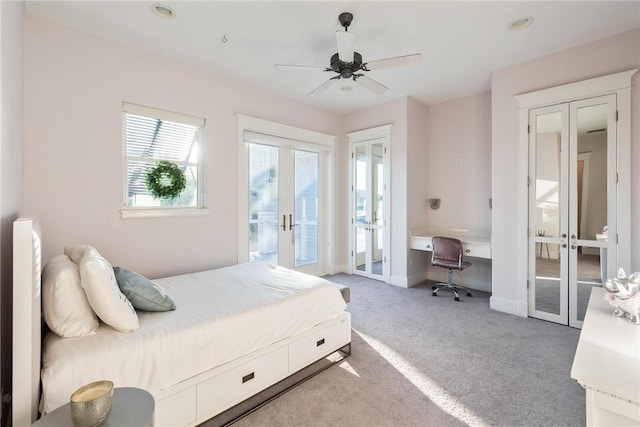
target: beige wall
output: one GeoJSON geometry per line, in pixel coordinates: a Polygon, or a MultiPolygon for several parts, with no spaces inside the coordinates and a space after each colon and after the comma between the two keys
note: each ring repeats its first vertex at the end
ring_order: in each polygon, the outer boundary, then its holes
{"type": "MultiPolygon", "coordinates": [[[[423,131],[421,144],[415,140],[410,147],[410,175],[408,180],[412,189],[409,197],[412,201],[410,208],[411,227],[430,226],[460,227],[491,232],[491,211],[489,204],[491,193],[491,94],[486,92],[431,106],[412,120],[422,120],[423,131]],[[434,211],[428,207],[428,198],[441,198],[441,207],[434,211]]],[[[489,260],[474,258],[472,267],[455,278],[457,283],[476,289],[491,291],[491,268],[489,260]]],[[[446,280],[446,271],[430,267],[430,253],[412,250],[410,254],[412,267],[411,274],[416,277],[426,276],[434,280],[446,280]]]]}
{"type": "MultiPolygon", "coordinates": [[[[187,67],[141,50],[118,44],[27,15],[25,21],[25,102],[24,215],[36,215],[42,223],[44,238],[44,261],[63,251],[65,244],[86,243],[94,246],[115,265],[132,268],[151,277],[167,276],[237,263],[238,198],[237,113],[335,135],[341,130],[339,116],[296,103],[263,91],[187,67]],[[122,101],[203,117],[207,120],[206,145],[208,216],[121,220],[123,170],[122,157],[122,101]]],[[[344,184],[337,180],[334,192],[339,200],[344,184]]],[[[346,244],[343,233],[335,237],[338,244],[346,244]]]]}
{"type": "MultiPolygon", "coordinates": [[[[11,2],[1,1],[0,6],[0,180],[0,328],[1,332],[0,359],[0,385],[5,393],[11,389],[11,364],[12,286],[12,260],[13,222],[17,217],[22,205],[22,176],[23,164],[22,157],[23,135],[23,97],[22,88],[23,82],[22,51],[23,7],[22,2],[11,2]]],[[[2,403],[3,426],[8,415],[7,406],[2,403]]]]}
{"type": "MultiPolygon", "coordinates": [[[[492,143],[491,154],[493,166],[492,175],[493,212],[492,219],[493,241],[493,285],[492,308],[499,304],[505,312],[517,313],[518,288],[516,267],[525,254],[518,254],[515,247],[517,232],[518,193],[517,180],[519,175],[518,140],[518,112],[514,95],[636,68],[640,65],[640,30],[633,30],[625,33],[538,58],[530,61],[495,71],[492,75],[492,143]]],[[[640,104],[640,73],[633,77],[632,108],[631,165],[640,165],[640,122],[639,118],[640,104]]],[[[634,271],[640,269],[640,224],[636,216],[632,216],[631,257],[634,271]]],[[[632,198],[631,203],[633,213],[640,210],[640,169],[633,166],[631,178],[632,198]]]]}

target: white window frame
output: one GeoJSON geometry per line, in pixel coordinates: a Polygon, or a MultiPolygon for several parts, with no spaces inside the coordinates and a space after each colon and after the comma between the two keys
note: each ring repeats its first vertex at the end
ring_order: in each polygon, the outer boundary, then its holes
{"type": "Polygon", "coordinates": [[[205,170],[204,161],[206,150],[204,136],[205,119],[185,114],[124,102],[122,105],[123,127],[123,207],[121,211],[121,218],[142,218],[176,216],[191,216],[208,215],[209,211],[205,206],[205,170]],[[128,159],[126,145],[126,113],[132,114],[199,127],[199,158],[197,164],[198,169],[197,186],[197,206],[170,206],[136,207],[128,206],[127,200],[128,194],[128,159]]]}

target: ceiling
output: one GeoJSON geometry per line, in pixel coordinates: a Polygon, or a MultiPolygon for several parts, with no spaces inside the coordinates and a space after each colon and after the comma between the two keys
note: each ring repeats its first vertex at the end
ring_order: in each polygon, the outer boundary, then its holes
{"type": "Polygon", "coordinates": [[[177,61],[237,80],[328,111],[345,113],[409,95],[428,105],[490,90],[491,71],[547,54],[640,27],[640,1],[496,1],[443,2],[425,1],[400,2],[380,1],[284,1],[189,1],[159,0],[155,2],[139,1],[25,1],[27,13],[160,54],[177,61]],[[274,67],[275,63],[328,66],[331,55],[337,52],[335,31],[341,30],[337,15],[346,11],[355,15],[349,30],[356,34],[355,50],[363,55],[363,62],[421,52],[423,59],[416,64],[370,71],[367,75],[390,88],[383,94],[376,95],[351,80],[342,79],[323,93],[312,96],[307,95],[334,74],[320,69],[274,67]],[[159,18],[150,10],[153,3],[168,5],[177,13],[174,19],[159,18]],[[518,31],[508,31],[509,22],[523,17],[533,17],[533,24],[518,31]]]}

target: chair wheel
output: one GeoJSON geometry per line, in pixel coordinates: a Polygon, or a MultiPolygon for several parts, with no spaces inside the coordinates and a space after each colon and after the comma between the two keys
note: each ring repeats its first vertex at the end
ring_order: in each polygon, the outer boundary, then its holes
{"type": "Polygon", "coordinates": [[[432,296],[437,296],[437,294],[438,293],[434,292],[433,291],[432,296]]]}
{"type": "Polygon", "coordinates": [[[437,288],[437,286],[432,286],[432,290],[434,290],[434,292],[437,288]]]}
{"type": "Polygon", "coordinates": [[[469,291],[466,295],[469,297],[472,297],[472,295],[469,291]]]}
{"type": "Polygon", "coordinates": [[[456,301],[460,301],[459,297],[455,297],[454,300],[456,301]]]}

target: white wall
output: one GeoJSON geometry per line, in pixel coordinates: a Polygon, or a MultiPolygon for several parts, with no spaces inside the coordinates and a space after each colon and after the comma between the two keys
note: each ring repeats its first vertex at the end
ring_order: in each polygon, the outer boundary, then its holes
{"type": "MultiPolygon", "coordinates": [[[[0,173],[0,323],[1,337],[0,356],[1,376],[0,384],[6,393],[11,389],[11,363],[12,287],[12,242],[13,238],[12,227],[22,205],[22,174],[23,164],[22,157],[23,135],[23,68],[22,64],[23,48],[23,3],[2,1],[0,5],[0,173]]],[[[3,403],[3,426],[8,413],[3,403]]]]}
{"type": "MultiPolygon", "coordinates": [[[[527,254],[517,254],[515,247],[515,238],[517,234],[518,190],[518,113],[514,95],[635,68],[640,65],[640,29],[628,32],[535,59],[524,63],[492,72],[492,146],[491,153],[493,166],[492,173],[493,212],[492,219],[493,241],[493,293],[491,301],[492,308],[516,314],[527,315],[518,312],[517,299],[517,282],[516,267],[527,254]]],[[[631,178],[632,198],[631,202],[632,212],[640,212],[640,195],[637,190],[640,186],[640,131],[640,92],[638,88],[640,81],[640,73],[633,77],[632,104],[631,163],[633,165],[631,178]]],[[[631,257],[634,271],[640,270],[640,223],[637,215],[632,216],[631,257]]]]}
{"type": "MultiPolygon", "coordinates": [[[[112,264],[131,268],[150,277],[167,276],[237,263],[237,231],[243,221],[238,218],[237,126],[235,113],[247,115],[334,135],[341,131],[340,117],[228,80],[170,61],[153,54],[119,44],[27,15],[25,19],[24,43],[25,103],[24,214],[37,216],[42,224],[44,236],[44,261],[63,251],[65,244],[84,243],[95,246],[112,264]],[[120,219],[123,198],[122,123],[122,101],[204,117],[207,121],[206,131],[207,195],[210,216],[142,219],[120,219]]],[[[344,199],[345,181],[336,181],[334,191],[337,200],[344,199]]],[[[335,234],[336,245],[347,244],[342,234],[335,234]]]]}

